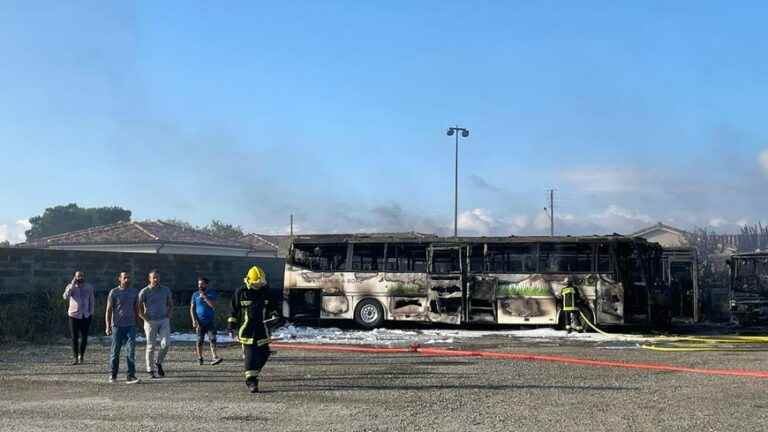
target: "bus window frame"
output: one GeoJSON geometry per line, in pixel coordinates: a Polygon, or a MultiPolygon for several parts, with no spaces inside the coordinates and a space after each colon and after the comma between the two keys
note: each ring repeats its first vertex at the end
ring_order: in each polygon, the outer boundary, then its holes
{"type": "Polygon", "coordinates": [[[463,243],[458,243],[455,245],[445,246],[441,245],[429,247],[427,256],[428,258],[427,274],[460,274],[463,272],[465,265],[462,261],[462,249],[467,245],[463,243]],[[443,252],[445,251],[449,251],[456,254],[455,262],[458,266],[458,270],[439,272],[435,271],[435,263],[434,256],[435,252],[443,252]]]}
{"type": "Polygon", "coordinates": [[[348,242],[349,246],[348,255],[349,255],[348,266],[349,271],[357,273],[377,273],[386,271],[387,264],[386,255],[387,243],[377,242],[364,242],[348,242]],[[382,250],[381,260],[382,268],[379,268],[378,264],[376,265],[377,269],[373,270],[359,269],[354,269],[355,249],[355,245],[377,246],[381,246],[382,250]]]}
{"type": "Polygon", "coordinates": [[[593,267],[596,274],[607,274],[616,275],[616,260],[617,262],[616,253],[616,249],[611,242],[600,242],[594,244],[594,262],[593,267]],[[600,258],[602,254],[600,250],[601,246],[605,246],[606,250],[606,254],[608,258],[608,269],[604,271],[600,267],[600,258]]]}
{"type": "Polygon", "coordinates": [[[487,248],[487,243],[470,243],[466,246],[468,247],[467,265],[468,273],[477,274],[482,274],[486,273],[487,265],[487,259],[486,259],[488,247],[487,248]],[[480,265],[478,269],[473,263],[474,252],[476,247],[482,247],[482,253],[480,256],[480,265]]]}
{"type": "Polygon", "coordinates": [[[539,243],[535,242],[523,243],[490,242],[485,244],[485,259],[484,272],[494,274],[538,274],[539,243]],[[523,257],[517,259],[521,260],[522,270],[518,271],[510,270],[503,268],[501,269],[495,268],[495,263],[493,270],[491,258],[496,256],[497,251],[491,252],[493,248],[504,252],[498,255],[505,257],[502,261],[502,267],[507,266],[509,262],[508,256],[523,257]],[[526,247],[533,253],[527,254],[511,254],[503,248],[512,249],[517,248],[521,249],[526,247]]]}
{"type": "Polygon", "coordinates": [[[596,266],[595,265],[596,251],[593,243],[577,242],[543,242],[539,244],[538,263],[538,271],[542,274],[591,274],[595,273],[596,266]],[[552,261],[552,257],[573,257],[575,263],[579,263],[579,257],[584,255],[577,249],[586,247],[587,245],[589,249],[590,265],[588,270],[565,270],[561,268],[562,264],[558,264],[557,270],[550,270],[552,261]],[[564,248],[572,247],[578,250],[572,254],[566,254],[556,247],[560,246],[564,248]],[[551,246],[552,250],[546,252],[546,267],[543,260],[542,246],[551,246]]]}
{"type": "MultiPolygon", "coordinates": [[[[385,242],[384,268],[383,273],[422,273],[427,274],[429,267],[429,255],[428,250],[430,245],[428,243],[416,242],[385,242]],[[389,267],[390,251],[394,249],[392,246],[403,246],[407,248],[408,246],[419,247],[423,248],[424,252],[424,257],[423,259],[424,271],[417,271],[416,269],[402,270],[400,264],[400,258],[399,253],[395,258],[397,265],[397,270],[391,270],[389,267]]],[[[417,262],[411,257],[408,257],[412,267],[415,267],[414,263],[417,262]]]]}
{"type": "Polygon", "coordinates": [[[292,244],[288,264],[298,267],[304,270],[316,273],[330,273],[345,272],[349,271],[351,264],[350,260],[351,248],[350,242],[344,241],[345,242],[325,243],[320,242],[316,243],[308,243],[292,244]],[[347,249],[344,256],[345,260],[343,268],[333,269],[322,268],[318,269],[312,268],[311,264],[308,266],[296,263],[296,255],[297,249],[305,249],[300,246],[313,246],[316,248],[321,248],[331,246],[343,246],[347,249]]]}

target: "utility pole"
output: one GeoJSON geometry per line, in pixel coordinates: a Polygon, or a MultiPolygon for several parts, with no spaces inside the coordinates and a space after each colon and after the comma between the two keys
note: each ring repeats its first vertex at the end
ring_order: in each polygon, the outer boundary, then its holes
{"type": "Polygon", "coordinates": [[[457,223],[458,217],[458,153],[459,133],[461,133],[461,136],[465,138],[469,136],[469,130],[465,128],[461,128],[457,126],[448,128],[447,133],[448,136],[451,136],[455,134],[455,185],[454,220],[454,237],[458,237],[457,223]]]}
{"type": "Polygon", "coordinates": [[[554,189],[550,189],[549,192],[550,204],[549,208],[550,212],[550,236],[554,237],[554,189]]]}
{"type": "Polygon", "coordinates": [[[293,237],[293,231],[294,219],[294,215],[292,214],[290,214],[290,239],[294,238],[293,237]]]}

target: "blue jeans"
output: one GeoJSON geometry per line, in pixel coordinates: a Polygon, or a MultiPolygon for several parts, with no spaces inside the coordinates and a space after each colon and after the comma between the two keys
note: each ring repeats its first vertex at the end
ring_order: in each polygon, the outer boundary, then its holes
{"type": "Polygon", "coordinates": [[[121,349],[124,344],[126,345],[126,356],[128,372],[128,376],[135,376],[135,356],[136,334],[136,326],[118,327],[112,326],[112,333],[111,356],[110,360],[111,370],[111,376],[116,377],[119,369],[119,358],[121,349]]]}

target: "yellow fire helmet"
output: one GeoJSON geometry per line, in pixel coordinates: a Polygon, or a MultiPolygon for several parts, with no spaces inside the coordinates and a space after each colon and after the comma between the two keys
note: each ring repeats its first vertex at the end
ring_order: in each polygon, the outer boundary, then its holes
{"type": "Polygon", "coordinates": [[[258,266],[252,266],[249,270],[243,282],[250,288],[254,288],[263,286],[266,282],[265,275],[264,271],[258,266]]]}

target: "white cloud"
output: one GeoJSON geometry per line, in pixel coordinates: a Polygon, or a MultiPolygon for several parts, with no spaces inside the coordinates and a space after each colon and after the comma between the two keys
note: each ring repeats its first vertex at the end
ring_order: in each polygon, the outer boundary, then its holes
{"type": "Polygon", "coordinates": [[[768,176],[768,149],[764,149],[759,155],[758,158],[758,162],[764,174],[768,176]]]}
{"type": "Polygon", "coordinates": [[[527,216],[523,215],[516,215],[518,216],[514,216],[509,219],[509,225],[510,225],[519,229],[523,229],[529,225],[529,219],[527,216]]]}
{"type": "Polygon", "coordinates": [[[631,222],[650,223],[654,221],[650,216],[634,211],[626,209],[617,205],[612,204],[603,212],[593,215],[593,218],[599,221],[612,220],[623,220],[631,222]]]}
{"type": "Polygon", "coordinates": [[[728,220],[721,218],[717,217],[719,218],[713,218],[708,222],[708,226],[713,228],[717,228],[721,227],[726,224],[728,224],[728,220]]]}
{"type": "Polygon", "coordinates": [[[22,242],[26,240],[25,231],[32,227],[28,220],[18,220],[11,224],[0,224],[0,242],[7,241],[13,244],[22,242]]]}
{"type": "Polygon", "coordinates": [[[30,229],[32,226],[28,219],[21,219],[16,221],[16,225],[25,231],[30,229]]]}
{"type": "Polygon", "coordinates": [[[540,231],[548,230],[550,226],[550,221],[548,213],[544,212],[538,212],[534,218],[533,223],[533,228],[540,231]]]}
{"type": "Polygon", "coordinates": [[[632,192],[642,189],[649,176],[648,174],[637,170],[627,169],[585,168],[565,171],[562,175],[563,179],[585,192],[600,193],[632,192]]]}
{"type": "MultiPolygon", "coordinates": [[[[623,233],[631,233],[654,222],[653,218],[643,213],[614,205],[610,205],[603,211],[585,216],[580,216],[568,213],[555,215],[555,228],[556,234],[582,235],[605,234],[614,232],[623,233]]],[[[549,215],[545,212],[541,211],[531,215],[515,215],[504,217],[495,216],[489,209],[477,208],[459,214],[459,231],[465,235],[540,235],[549,233],[550,225],[549,215]]]]}
{"type": "MultiPolygon", "coordinates": [[[[629,234],[659,221],[684,229],[703,227],[725,233],[735,233],[748,223],[748,218],[731,218],[727,215],[680,212],[674,218],[637,208],[623,206],[615,203],[583,213],[573,212],[555,213],[555,235],[598,235],[615,233],[629,234]]],[[[447,215],[437,218],[432,218],[406,211],[398,205],[393,204],[355,213],[347,211],[343,216],[335,215],[341,223],[324,225],[297,223],[294,227],[295,233],[316,233],[397,232],[413,231],[448,236],[453,235],[453,218],[447,215]]],[[[458,219],[459,234],[469,236],[547,235],[550,231],[550,222],[548,213],[542,210],[532,210],[526,213],[513,212],[501,214],[492,209],[480,207],[461,212],[458,219]]],[[[263,227],[254,232],[267,234],[288,233],[288,226],[263,227]]]]}
{"type": "MultiPolygon", "coordinates": [[[[641,212],[624,208],[617,205],[610,205],[602,211],[584,216],[579,216],[571,213],[555,214],[555,228],[556,234],[582,235],[605,234],[614,232],[623,233],[630,233],[655,222],[653,218],[641,212]]],[[[542,210],[530,215],[522,215],[518,214],[504,217],[495,216],[491,210],[482,208],[476,208],[459,214],[458,222],[460,233],[464,235],[544,235],[549,234],[550,224],[549,215],[542,210]]]]}
{"type": "MultiPolygon", "coordinates": [[[[650,216],[644,213],[634,210],[627,209],[618,205],[612,204],[601,211],[584,216],[580,216],[572,214],[556,215],[555,230],[557,234],[584,235],[617,233],[628,234],[653,223],[654,219],[650,216]]],[[[549,219],[545,216],[539,219],[537,228],[541,228],[544,223],[548,229],[549,219]]]]}
{"type": "Polygon", "coordinates": [[[477,208],[460,213],[458,219],[458,226],[462,235],[508,235],[517,234],[524,230],[530,226],[530,218],[525,215],[521,215],[517,214],[502,218],[494,216],[490,210],[481,208],[477,208]]]}
{"type": "Polygon", "coordinates": [[[715,231],[719,233],[735,233],[739,232],[742,228],[752,223],[746,218],[741,218],[737,220],[732,220],[722,217],[713,217],[707,222],[706,227],[715,231]]]}

